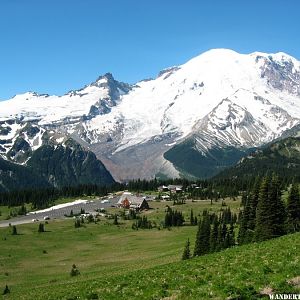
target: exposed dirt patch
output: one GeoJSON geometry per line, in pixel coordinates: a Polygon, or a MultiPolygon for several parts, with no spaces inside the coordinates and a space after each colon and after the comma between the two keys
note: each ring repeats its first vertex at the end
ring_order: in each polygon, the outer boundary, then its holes
{"type": "Polygon", "coordinates": [[[298,277],[295,277],[287,281],[288,283],[289,284],[295,286],[296,288],[300,288],[300,276],[296,276],[298,277]]]}

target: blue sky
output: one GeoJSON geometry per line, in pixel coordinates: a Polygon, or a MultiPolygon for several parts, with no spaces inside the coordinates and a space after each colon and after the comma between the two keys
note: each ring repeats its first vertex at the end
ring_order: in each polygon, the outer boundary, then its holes
{"type": "Polygon", "coordinates": [[[211,0],[207,1],[193,0],[114,0],[0,0],[0,99],[7,99],[18,93],[29,91],[35,91],[39,93],[62,94],[72,89],[77,89],[94,80],[101,74],[111,71],[117,80],[132,83],[145,78],[154,77],[163,68],[184,63],[191,58],[211,48],[229,48],[242,53],[249,53],[254,51],[271,52],[284,51],[300,60],[300,47],[299,36],[300,20],[299,16],[300,0],[253,0],[249,1],[235,0],[211,0]]]}

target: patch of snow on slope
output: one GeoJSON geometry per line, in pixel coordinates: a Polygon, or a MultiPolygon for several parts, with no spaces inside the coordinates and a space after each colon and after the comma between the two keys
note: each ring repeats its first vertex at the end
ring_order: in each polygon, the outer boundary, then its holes
{"type": "Polygon", "coordinates": [[[84,204],[88,202],[88,200],[82,200],[78,199],[80,200],[74,200],[76,201],[66,203],[53,206],[49,208],[37,211],[31,212],[29,212],[29,214],[33,214],[40,213],[48,212],[54,210],[55,210],[66,207],[75,205],[80,204],[84,204]]]}
{"type": "Polygon", "coordinates": [[[9,100],[0,102],[0,117],[5,118],[13,118],[17,116],[19,118],[23,117],[25,120],[36,119],[41,119],[40,124],[49,124],[49,123],[61,120],[67,117],[79,117],[89,113],[90,107],[101,98],[108,97],[107,89],[100,87],[92,86],[88,86],[77,95],[69,94],[61,96],[50,96],[44,95],[40,96],[33,93],[27,93],[15,96],[15,97],[9,100]]]}

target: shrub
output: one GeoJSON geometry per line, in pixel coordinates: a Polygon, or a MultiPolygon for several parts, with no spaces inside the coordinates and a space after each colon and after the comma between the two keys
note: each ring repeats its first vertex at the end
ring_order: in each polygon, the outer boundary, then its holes
{"type": "Polygon", "coordinates": [[[3,290],[3,295],[10,293],[10,290],[6,284],[4,291],[3,290]]]}
{"type": "Polygon", "coordinates": [[[80,272],[75,264],[73,264],[72,267],[70,274],[71,276],[75,276],[80,275],[80,272]]]}

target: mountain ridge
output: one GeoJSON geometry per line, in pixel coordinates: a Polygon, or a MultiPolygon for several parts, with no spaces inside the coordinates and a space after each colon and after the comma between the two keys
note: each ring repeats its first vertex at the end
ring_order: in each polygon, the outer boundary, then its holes
{"type": "Polygon", "coordinates": [[[232,147],[239,151],[269,143],[300,123],[300,62],[285,53],[270,54],[259,52],[248,54],[240,54],[232,50],[224,49],[213,49],[191,59],[187,63],[162,70],[155,79],[140,81],[133,85],[116,81],[110,73],[105,74],[92,83],[79,90],[69,92],[62,96],[38,95],[34,93],[19,95],[10,100],[0,103],[0,136],[2,157],[6,158],[9,152],[13,147],[21,125],[28,122],[47,131],[52,131],[72,138],[95,153],[100,160],[105,162],[108,169],[117,180],[140,178],[152,178],[160,172],[168,176],[180,176],[182,169],[171,161],[166,160],[164,154],[173,147],[193,137],[196,142],[195,150],[205,157],[210,157],[209,152],[228,147],[232,147]],[[152,158],[153,166],[146,162],[148,157],[152,158]],[[20,124],[13,126],[7,125],[8,121],[20,124]],[[135,160],[141,163],[140,167],[135,164],[135,160]],[[13,136],[11,143],[7,136],[13,136]],[[5,133],[10,127],[11,131],[6,135],[5,133]]]}

